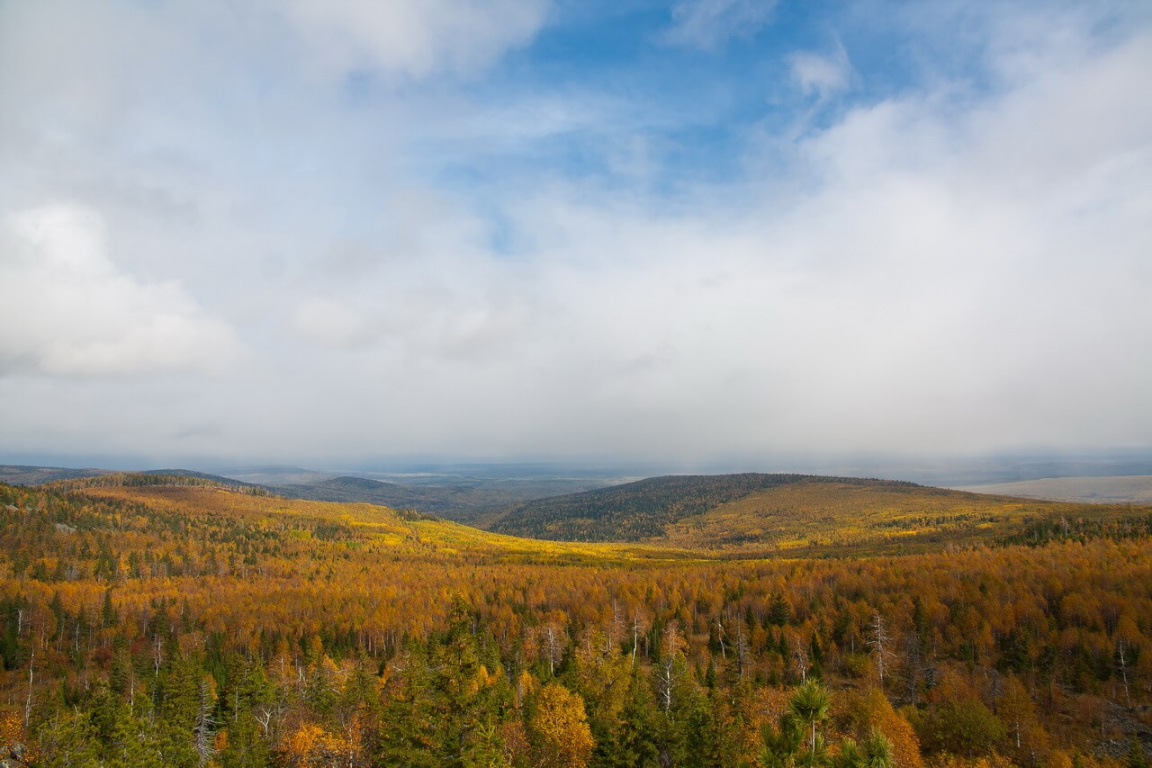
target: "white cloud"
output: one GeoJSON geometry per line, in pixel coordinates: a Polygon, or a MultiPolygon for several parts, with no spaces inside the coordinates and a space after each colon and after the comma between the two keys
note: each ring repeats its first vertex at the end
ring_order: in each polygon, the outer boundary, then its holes
{"type": "Polygon", "coordinates": [[[290,0],[286,3],[274,2],[272,7],[281,9],[297,25],[313,52],[326,64],[341,70],[363,68],[416,77],[447,71],[466,75],[488,65],[509,48],[524,44],[533,37],[546,18],[547,0],[423,0],[419,2],[355,0],[290,0]]]}
{"type": "Polygon", "coordinates": [[[835,53],[828,55],[805,51],[795,52],[787,58],[793,83],[806,95],[814,94],[823,99],[847,89],[850,83],[851,67],[846,53],[842,47],[838,47],[835,53]]]}
{"type": "Polygon", "coordinates": [[[371,339],[363,317],[339,301],[326,298],[309,298],[299,304],[292,318],[292,328],[301,338],[323,346],[353,346],[365,343],[371,339]]]}
{"type": "MultiPolygon", "coordinates": [[[[1152,96],[1146,87],[1152,40],[1137,24],[1098,40],[1081,24],[1055,24],[1076,34],[1016,36],[949,81],[947,66],[910,92],[860,98],[802,137],[773,134],[771,171],[757,172],[756,151],[724,157],[748,176],[696,172],[636,150],[655,180],[676,175],[673,195],[645,173],[568,174],[572,158],[548,136],[594,135],[599,152],[619,137],[658,144],[694,115],[661,114],[660,92],[599,90],[595,77],[575,95],[538,80],[501,97],[450,82],[530,37],[534,15],[497,30],[482,20],[469,41],[443,1],[402,5],[127,4],[109,16],[95,0],[78,22],[64,3],[0,4],[0,101],[20,106],[0,115],[0,210],[9,211],[0,258],[0,365],[6,371],[72,375],[0,375],[0,433],[17,449],[189,450],[293,458],[427,453],[483,456],[556,454],[699,458],[797,450],[992,450],[1026,445],[1084,447],[1145,443],[1152,432],[1152,307],[1146,295],[1152,283],[1152,96]],[[209,388],[191,376],[81,378],[86,374],[210,369],[230,332],[189,296],[202,297],[244,331],[257,360],[209,388]],[[354,66],[425,81],[347,108],[331,80],[301,72],[284,50],[339,71],[354,66]],[[100,217],[80,206],[28,210],[42,199],[99,200],[100,217]],[[974,91],[965,78],[978,68],[993,81],[974,91]],[[261,22],[249,53],[245,13],[261,22]],[[69,21],[61,38],[48,35],[54,15],[69,21]],[[149,274],[179,275],[180,286],[145,278],[149,274]]],[[[763,27],[771,4],[678,4],[671,42],[708,49],[763,27]]],[[[796,89],[824,99],[865,80],[838,51],[794,54],[790,63],[796,89]]]]}
{"type": "Polygon", "coordinates": [[[0,281],[6,294],[0,304],[0,372],[29,371],[52,375],[79,376],[110,376],[175,371],[219,371],[233,359],[239,347],[229,327],[203,310],[174,282],[147,284],[117,270],[108,256],[103,221],[94,211],[76,205],[54,204],[7,216],[0,225],[0,281]]]}
{"type": "Polygon", "coordinates": [[[723,47],[730,39],[752,36],[770,21],[777,0],[677,0],[671,11],[672,24],[664,33],[665,42],[674,45],[711,51],[723,47]]]}
{"type": "Polygon", "coordinates": [[[1077,44],[1046,53],[1047,70],[959,106],[948,89],[897,97],[851,110],[827,129],[802,140],[791,151],[800,176],[753,204],[745,202],[758,186],[701,193],[691,213],[653,214],[641,197],[546,190],[518,204],[519,220],[549,265],[536,285],[543,302],[557,304],[540,336],[567,340],[552,357],[544,346],[533,369],[546,372],[539,389],[565,405],[562,416],[521,388],[515,400],[577,451],[595,452],[610,434],[613,448],[629,454],[783,451],[978,451],[1002,448],[1095,448],[1146,444],[1152,425],[1152,305],[1145,299],[1152,277],[1152,98],[1141,84],[1152,67],[1152,37],[1139,32],[1104,51],[1077,44]]]}

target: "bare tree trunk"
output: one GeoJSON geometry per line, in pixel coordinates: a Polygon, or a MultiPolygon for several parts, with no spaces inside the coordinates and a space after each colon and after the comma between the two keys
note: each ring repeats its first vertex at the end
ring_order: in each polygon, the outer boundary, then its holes
{"type": "Polygon", "coordinates": [[[28,692],[26,701],[24,721],[25,730],[28,728],[30,721],[30,715],[33,699],[34,667],[35,654],[36,648],[33,643],[32,651],[29,662],[29,669],[28,692]]]}
{"type": "Polygon", "coordinates": [[[213,728],[215,722],[212,716],[213,703],[213,695],[207,680],[202,680],[200,686],[200,707],[193,730],[195,739],[195,747],[200,759],[199,765],[203,768],[210,762],[215,753],[213,728]]]}
{"type": "Polygon", "coordinates": [[[749,650],[749,645],[742,623],[738,625],[738,632],[736,644],[736,649],[739,675],[742,680],[746,673],[747,661],[749,650]]]}
{"type": "Polygon", "coordinates": [[[868,643],[876,658],[877,667],[881,689],[883,689],[886,670],[886,662],[891,653],[889,649],[891,641],[878,610],[874,615],[871,627],[871,637],[868,643]]]}
{"type": "Polygon", "coordinates": [[[1118,644],[1118,658],[1123,684],[1127,708],[1131,709],[1132,706],[1129,691],[1129,685],[1127,675],[1127,667],[1124,642],[1121,637],[1118,644]]]}

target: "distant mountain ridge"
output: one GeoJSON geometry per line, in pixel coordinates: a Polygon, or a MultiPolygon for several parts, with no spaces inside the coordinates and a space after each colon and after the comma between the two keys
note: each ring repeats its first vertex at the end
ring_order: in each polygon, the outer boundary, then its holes
{"type": "Polygon", "coordinates": [[[276,493],[291,498],[307,499],[348,503],[353,502],[365,502],[398,509],[413,508],[425,513],[440,514],[455,508],[454,499],[468,497],[470,488],[418,488],[395,483],[351,476],[342,476],[314,482],[272,486],[276,493]]]}
{"type": "MultiPolygon", "coordinates": [[[[243,489],[259,488],[266,492],[288,498],[349,503],[364,502],[398,509],[409,509],[472,525],[477,519],[513,504],[532,499],[553,496],[566,491],[583,490],[612,482],[609,478],[537,477],[499,478],[462,478],[441,484],[406,484],[354,476],[331,476],[295,468],[289,473],[256,470],[247,474],[248,480],[234,475],[223,475],[184,469],[160,469],[131,472],[103,469],[74,469],[34,466],[0,465],[0,481],[16,485],[37,485],[113,475],[189,477],[211,481],[224,487],[243,489]],[[276,481],[277,476],[292,477],[291,481],[276,481]]],[[[138,477],[133,483],[144,482],[138,477]]]]}
{"type": "Polygon", "coordinates": [[[352,476],[343,476],[311,482],[267,486],[276,493],[288,497],[328,501],[373,503],[400,509],[410,508],[458,522],[485,527],[480,523],[500,510],[526,500],[554,496],[560,491],[577,486],[581,491],[589,486],[578,482],[549,480],[495,481],[438,485],[411,485],[352,476]]]}
{"type": "Polygon", "coordinates": [[[1073,520],[1105,514],[1075,503],[1063,503],[943,489],[908,482],[792,473],[756,473],[662,476],[572,493],[544,493],[552,480],[502,483],[463,477],[476,485],[411,485],[353,476],[331,477],[308,483],[265,485],[193,470],[161,469],[138,472],[0,467],[0,483],[6,474],[30,479],[57,491],[115,488],[214,488],[258,496],[343,503],[367,503],[397,511],[405,519],[444,518],[499,534],[542,540],[652,546],[677,551],[708,552],[723,557],[772,557],[797,553],[928,551],[947,542],[989,540],[1020,532],[1029,519],[1059,516],[1073,520]]]}
{"type": "Polygon", "coordinates": [[[718,507],[756,492],[806,481],[905,488],[920,488],[913,483],[852,478],[839,478],[797,474],[740,473],[716,475],[673,475],[656,477],[601,489],[536,500],[512,506],[485,520],[487,529],[504,534],[557,540],[580,541],[641,541],[657,538],[665,534],[667,527],[682,520],[698,516],[718,507]]]}
{"type": "Polygon", "coordinates": [[[220,476],[185,470],[166,469],[140,472],[112,472],[91,476],[60,479],[40,484],[46,490],[65,491],[106,487],[207,487],[216,488],[253,495],[274,495],[266,488],[220,476]]]}
{"type": "Polygon", "coordinates": [[[73,468],[51,467],[23,465],[0,465],[0,482],[12,485],[36,485],[59,480],[97,476],[110,473],[113,471],[95,468],[85,468],[81,469],[73,468]]]}
{"type": "Polygon", "coordinates": [[[196,478],[231,487],[250,488],[259,488],[268,489],[263,485],[244,481],[216,474],[175,468],[165,469],[146,470],[138,473],[127,473],[129,474],[156,475],[170,477],[187,477],[196,478]]]}
{"type": "MultiPolygon", "coordinates": [[[[478,514],[479,507],[454,507],[452,515],[473,514],[474,527],[451,529],[453,538],[511,534],[484,541],[536,556],[554,551],[521,542],[526,538],[574,543],[555,546],[630,547],[628,557],[758,559],[802,556],[819,557],[939,551],[943,546],[1042,542],[1057,537],[1121,536],[1152,528],[1152,507],[1066,503],[962,492],[898,481],[792,474],[747,474],[662,476],[594,490],[514,503],[494,512],[478,514]]],[[[288,499],[281,488],[268,488],[206,473],[170,469],[63,479],[39,486],[49,492],[154,500],[162,504],[183,500],[211,509],[230,505],[227,494],[235,492],[275,510],[298,504],[322,512],[320,494],[349,497],[339,504],[356,507],[358,515],[381,521],[436,522],[435,513],[425,513],[437,493],[462,495],[467,503],[501,494],[491,488],[445,487],[414,488],[358,477],[333,478],[288,499]]]]}

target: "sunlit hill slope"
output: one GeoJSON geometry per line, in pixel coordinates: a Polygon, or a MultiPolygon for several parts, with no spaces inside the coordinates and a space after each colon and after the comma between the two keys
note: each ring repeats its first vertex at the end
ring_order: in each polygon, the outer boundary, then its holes
{"type": "Polygon", "coordinates": [[[1064,519],[1070,525],[1085,525],[1147,513],[1146,507],[1060,503],[961,492],[883,480],[792,475],[744,474],[734,475],[660,477],[594,491],[538,500],[508,508],[486,522],[491,530],[521,536],[574,541],[631,541],[676,548],[759,556],[852,550],[921,551],[957,543],[987,542],[1023,535],[1041,520],[1064,519]]]}

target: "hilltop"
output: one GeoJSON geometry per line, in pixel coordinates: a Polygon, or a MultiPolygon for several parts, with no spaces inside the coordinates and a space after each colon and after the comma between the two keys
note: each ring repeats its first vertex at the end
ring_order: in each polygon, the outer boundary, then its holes
{"type": "Polygon", "coordinates": [[[657,477],[605,488],[530,501],[512,506],[481,522],[491,530],[516,535],[558,540],[606,541],[639,541],[660,536],[668,524],[697,515],[758,490],[800,481],[804,475],[745,473],[722,475],[677,475],[657,477]]]}
{"type": "Polygon", "coordinates": [[[1116,519],[1132,512],[1129,507],[1064,503],[978,494],[923,486],[898,481],[785,474],[749,474],[658,477],[593,491],[537,500],[512,506],[482,522],[489,530],[512,535],[564,541],[642,542],[665,547],[760,557],[778,553],[866,551],[925,551],[952,543],[986,541],[1016,535],[1033,520],[1061,517],[1078,520],[1116,519]]]}

